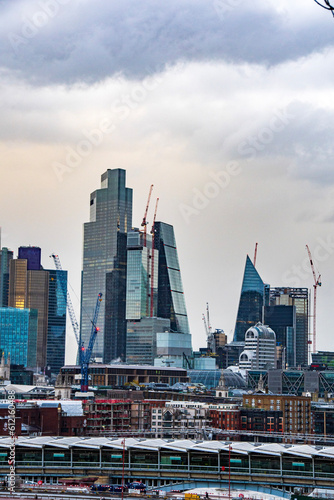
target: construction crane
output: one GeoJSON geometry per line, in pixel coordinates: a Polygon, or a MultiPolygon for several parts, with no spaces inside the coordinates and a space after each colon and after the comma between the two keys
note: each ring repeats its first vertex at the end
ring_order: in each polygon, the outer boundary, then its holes
{"type": "Polygon", "coordinates": [[[153,317],[154,305],[154,261],[155,239],[155,234],[154,229],[156,218],[157,211],[159,200],[159,198],[157,198],[155,208],[152,226],[151,231],[150,231],[152,235],[152,247],[151,268],[151,291],[150,296],[151,294],[150,309],[150,317],[153,317]]]}
{"type": "Polygon", "coordinates": [[[81,348],[81,354],[80,358],[81,362],[81,392],[88,392],[88,378],[89,364],[93,349],[97,334],[99,329],[96,325],[98,317],[100,306],[102,299],[102,293],[99,293],[96,304],[95,309],[94,315],[92,323],[92,328],[88,346],[87,350],[82,342],[81,348]]]}
{"type": "Polygon", "coordinates": [[[323,8],[332,12],[333,18],[334,16],[334,5],[331,5],[330,1],[328,0],[323,0],[323,3],[319,3],[321,2],[317,0],[314,0],[317,4],[323,8]]]}
{"type": "Polygon", "coordinates": [[[210,322],[209,311],[209,304],[207,303],[206,311],[207,315],[207,319],[203,313],[202,317],[207,337],[207,347],[208,353],[216,354],[215,353],[215,341],[214,334],[213,334],[210,322]]]}
{"type": "Polygon", "coordinates": [[[143,219],[141,225],[144,229],[144,247],[146,247],[146,242],[147,226],[148,222],[147,221],[147,215],[149,207],[150,200],[153,188],[153,183],[150,187],[147,203],[143,219]]]}
{"type": "Polygon", "coordinates": [[[316,275],[314,266],[311,253],[309,248],[307,244],[306,247],[308,254],[311,267],[314,280],[313,291],[314,289],[313,312],[313,352],[316,352],[316,307],[317,291],[317,287],[322,285],[321,284],[321,274],[317,277],[316,275]]]}
{"type": "MultiPolygon", "coordinates": [[[[88,389],[88,366],[92,351],[95,341],[99,329],[95,327],[99,311],[100,303],[102,299],[102,295],[103,294],[99,293],[95,310],[94,318],[92,324],[92,330],[89,342],[89,345],[87,351],[82,343],[80,343],[80,330],[75,314],[69,291],[65,289],[63,282],[64,281],[60,281],[62,286],[64,295],[67,299],[67,308],[70,318],[76,341],[78,345],[79,351],[79,363],[81,367],[82,382],[81,387],[81,392],[83,385],[83,380],[85,379],[87,383],[86,384],[88,389]],[[90,348],[90,354],[88,353],[90,348]]],[[[60,260],[58,255],[53,254],[49,257],[52,257],[54,261],[57,270],[63,270],[60,260]]]]}
{"type": "MultiPolygon", "coordinates": [[[[61,280],[61,284],[63,288],[63,292],[65,297],[66,297],[67,308],[72,326],[76,341],[78,345],[79,348],[80,346],[80,329],[77,321],[76,318],[73,306],[70,295],[68,289],[65,292],[63,280],[61,280]]],[[[50,255],[52,256],[49,256],[53,258],[56,269],[62,271],[62,266],[58,255],[54,254],[50,255]]]]}
{"type": "Polygon", "coordinates": [[[257,253],[258,244],[257,241],[255,245],[254,258],[253,263],[254,267],[256,267],[256,263],[257,253]]]}

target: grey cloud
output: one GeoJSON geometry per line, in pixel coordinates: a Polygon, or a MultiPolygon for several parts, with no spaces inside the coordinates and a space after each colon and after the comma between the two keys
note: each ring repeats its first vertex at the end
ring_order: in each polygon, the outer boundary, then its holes
{"type": "Polygon", "coordinates": [[[286,14],[278,13],[263,2],[258,0],[247,6],[236,1],[223,17],[218,2],[232,3],[225,0],[171,0],[167,2],[152,0],[116,0],[112,2],[77,0],[40,0],[36,2],[6,0],[0,4],[1,33],[0,66],[16,73],[26,80],[36,84],[63,83],[68,84],[80,81],[91,83],[119,73],[131,78],[141,78],[148,73],[162,70],[167,65],[173,65],[179,61],[206,61],[223,60],[235,62],[253,62],[272,65],[303,56],[332,44],[334,29],[333,25],[321,24],[310,18],[309,24],[297,25],[299,7],[292,5],[290,15],[296,17],[296,23],[287,22],[286,14]]]}

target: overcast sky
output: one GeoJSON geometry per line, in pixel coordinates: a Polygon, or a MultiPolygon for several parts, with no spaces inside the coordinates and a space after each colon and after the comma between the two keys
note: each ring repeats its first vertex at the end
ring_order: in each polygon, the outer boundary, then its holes
{"type": "MultiPolygon", "coordinates": [[[[153,198],[160,197],[158,219],[174,225],[194,349],[206,344],[202,315],[209,301],[212,327],[224,329],[232,340],[246,255],[253,257],[255,245],[258,241],[257,268],[264,281],[273,286],[313,287],[313,279],[305,245],[309,245],[323,286],[318,289],[317,349],[334,350],[333,318],[334,292],[334,177],[333,151],[334,107],[334,18],[312,0],[171,0],[167,2],[156,0],[0,0],[0,86],[1,96],[0,151],[1,156],[0,213],[2,244],[16,251],[21,244],[41,246],[44,267],[54,267],[49,255],[58,252],[64,269],[68,269],[71,296],[79,317],[80,274],[82,261],[82,224],[89,220],[89,194],[100,186],[100,175],[108,168],[125,168],[128,186],[134,189],[134,225],[141,225],[150,184],[154,184],[153,198]]],[[[73,335],[69,327],[67,360],[73,362],[73,335]]],[[[153,203],[147,220],[152,221],[153,203]]]]}

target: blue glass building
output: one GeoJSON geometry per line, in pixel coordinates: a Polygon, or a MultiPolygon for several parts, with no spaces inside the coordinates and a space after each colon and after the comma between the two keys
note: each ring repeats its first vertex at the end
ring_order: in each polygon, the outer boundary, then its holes
{"type": "Polygon", "coordinates": [[[47,347],[46,360],[46,364],[53,374],[58,374],[61,368],[65,363],[66,328],[67,284],[67,271],[61,270],[48,270],[49,274],[49,286],[48,309],[47,347]]]}
{"type": "Polygon", "coordinates": [[[10,262],[13,258],[13,252],[4,247],[0,251],[0,307],[4,307],[8,306],[8,300],[9,278],[9,272],[10,262]]]}
{"type": "Polygon", "coordinates": [[[171,325],[171,331],[188,334],[190,333],[184,294],[178,257],[173,226],[162,222],[155,222],[154,229],[154,246],[159,252],[158,279],[158,297],[157,316],[161,318],[166,318],[170,319],[171,325]]]}
{"type": "Polygon", "coordinates": [[[270,286],[264,283],[253,264],[248,255],[247,255],[242,287],[233,340],[239,342],[245,342],[245,333],[249,328],[259,322],[263,322],[263,306],[269,305],[269,294],[270,286]]]}
{"type": "Polygon", "coordinates": [[[10,354],[11,363],[22,365],[26,367],[36,367],[37,361],[37,332],[38,314],[37,310],[32,309],[5,307],[7,308],[0,308],[0,350],[4,353],[6,359],[10,354]]]}

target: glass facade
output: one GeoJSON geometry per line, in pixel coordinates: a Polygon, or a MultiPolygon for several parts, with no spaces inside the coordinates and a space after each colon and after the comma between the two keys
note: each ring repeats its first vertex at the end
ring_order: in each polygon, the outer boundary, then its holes
{"type": "Polygon", "coordinates": [[[41,248],[32,246],[28,246],[30,247],[19,247],[18,252],[18,259],[26,259],[27,261],[27,270],[40,270],[41,268],[41,248]]]}
{"type": "Polygon", "coordinates": [[[239,305],[233,341],[240,342],[244,342],[246,331],[257,323],[263,321],[262,314],[263,306],[269,305],[269,285],[265,285],[250,259],[248,255],[247,255],[245,268],[239,305]]]}
{"type": "Polygon", "coordinates": [[[126,359],[128,363],[135,364],[140,364],[153,365],[154,359],[157,355],[157,333],[169,330],[170,323],[168,319],[153,317],[146,317],[148,318],[143,318],[139,321],[128,321],[127,326],[127,354],[126,359]]]}
{"type": "Polygon", "coordinates": [[[36,367],[37,355],[37,327],[38,311],[29,309],[19,309],[9,307],[5,308],[0,308],[0,350],[5,353],[5,359],[10,355],[11,363],[28,367],[36,367]]]}
{"type": "Polygon", "coordinates": [[[158,268],[158,251],[152,249],[152,239],[150,235],[146,235],[146,247],[143,243],[143,234],[138,231],[134,232],[128,233],[127,252],[127,268],[126,301],[126,320],[139,320],[144,317],[157,316],[158,268]]]}
{"type": "Polygon", "coordinates": [[[126,244],[127,234],[118,232],[117,235],[117,256],[114,261],[114,269],[110,272],[106,274],[105,314],[104,351],[104,360],[107,362],[120,358],[123,362],[126,357],[126,321],[125,317],[126,297],[126,277],[127,257],[126,244]]]}
{"type": "MultiPolygon", "coordinates": [[[[105,315],[108,300],[114,295],[113,289],[106,298],[107,274],[115,270],[115,258],[117,262],[118,240],[117,236],[118,232],[125,233],[132,227],[132,189],[125,188],[126,174],[124,169],[106,170],[101,177],[101,188],[93,192],[90,196],[90,222],[84,224],[83,259],[81,306],[81,337],[87,346],[91,332],[91,320],[94,314],[97,297],[100,292],[103,294],[98,321],[100,331],[95,343],[94,356],[109,362],[111,354],[110,348],[105,353],[105,344],[109,342],[109,348],[113,341],[111,337],[115,335],[114,330],[107,331],[105,322],[109,321],[109,326],[116,326],[112,319],[112,306],[110,307],[108,321],[105,315]]],[[[109,281],[109,287],[113,288],[118,280],[108,276],[109,281]]]]}
{"type": "Polygon", "coordinates": [[[186,306],[181,277],[173,226],[162,222],[156,222],[154,228],[154,244],[159,253],[158,282],[158,300],[157,313],[158,317],[169,318],[171,323],[171,330],[175,332],[184,333],[190,333],[189,328],[186,306]]]}
{"type": "MultiPolygon", "coordinates": [[[[286,359],[289,367],[308,366],[308,288],[281,288],[277,287],[270,290],[270,303],[271,307],[269,310],[274,321],[280,321],[280,330],[282,333],[280,340],[286,349],[286,359]]],[[[273,321],[268,316],[268,324],[273,327],[270,322],[273,321]]]]}
{"type": "Polygon", "coordinates": [[[47,347],[47,357],[46,364],[51,370],[52,374],[58,374],[61,368],[65,363],[66,324],[67,287],[67,271],[61,270],[49,270],[49,286],[48,309],[47,347]]]}
{"type": "Polygon", "coordinates": [[[4,247],[0,251],[0,307],[4,307],[8,306],[8,302],[9,280],[9,268],[10,262],[13,258],[13,252],[4,247]]]}

